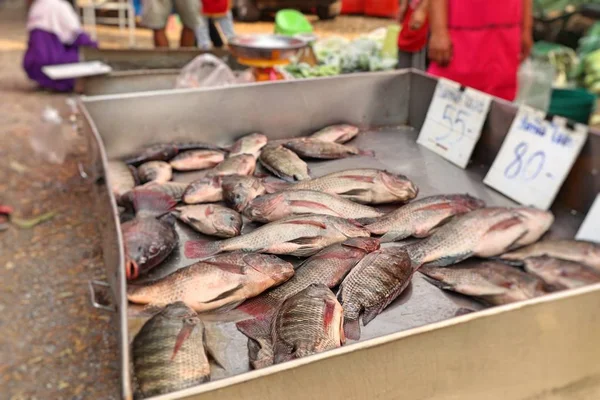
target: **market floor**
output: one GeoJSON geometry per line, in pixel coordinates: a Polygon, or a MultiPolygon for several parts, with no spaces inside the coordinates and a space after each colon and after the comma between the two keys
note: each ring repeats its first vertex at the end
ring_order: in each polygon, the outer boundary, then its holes
{"type": "MultiPolygon", "coordinates": [[[[0,144],[0,204],[13,206],[15,218],[28,219],[51,213],[52,219],[28,229],[11,225],[8,230],[0,232],[0,365],[0,386],[2,399],[119,399],[119,372],[114,315],[92,308],[87,283],[93,279],[104,280],[101,244],[90,205],[93,200],[89,182],[80,175],[80,164],[85,162],[84,139],[69,131],[64,133],[64,139],[45,142],[40,117],[45,107],[56,107],[64,117],[69,117],[68,96],[39,91],[21,70],[21,60],[26,47],[25,12],[20,0],[4,0],[0,5],[0,144]],[[59,154],[64,151],[67,155],[63,164],[53,164],[46,160],[47,154],[34,152],[32,144],[50,145],[59,154]]],[[[390,24],[389,20],[370,18],[343,17],[335,21],[315,22],[316,32],[322,36],[337,34],[350,37],[390,24]]],[[[98,27],[99,39],[102,47],[126,47],[127,35],[116,28],[98,27]]],[[[239,33],[272,32],[273,23],[261,22],[254,24],[235,24],[239,33]]],[[[137,47],[152,47],[151,32],[139,28],[136,32],[137,47]]],[[[178,27],[174,25],[168,34],[173,44],[177,42],[178,27]]]]}

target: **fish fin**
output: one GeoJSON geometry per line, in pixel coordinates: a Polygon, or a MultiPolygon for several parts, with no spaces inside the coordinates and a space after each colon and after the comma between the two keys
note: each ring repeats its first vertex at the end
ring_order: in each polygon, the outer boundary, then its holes
{"type": "Polygon", "coordinates": [[[173,351],[171,358],[171,362],[174,359],[177,353],[181,348],[185,342],[189,337],[197,325],[192,323],[184,322],[182,327],[180,331],[177,336],[173,351]]]}
{"type": "Polygon", "coordinates": [[[317,227],[322,229],[326,229],[327,227],[324,223],[316,221],[310,220],[294,220],[290,221],[285,221],[280,223],[282,224],[286,224],[305,225],[309,225],[317,227]]]}
{"type": "Polygon", "coordinates": [[[433,211],[450,210],[456,208],[450,203],[434,203],[436,204],[432,204],[424,206],[413,211],[413,212],[422,211],[433,211]]]}
{"type": "Polygon", "coordinates": [[[355,221],[359,224],[363,226],[366,225],[371,224],[377,221],[379,217],[364,217],[362,218],[356,218],[355,221]]]}
{"type": "Polygon", "coordinates": [[[346,179],[358,182],[361,182],[374,183],[375,179],[374,177],[365,176],[357,175],[343,175],[338,178],[341,178],[346,179]]]}
{"type": "Polygon", "coordinates": [[[262,179],[262,184],[264,187],[267,193],[273,193],[281,191],[286,189],[291,185],[287,182],[273,177],[265,177],[267,178],[262,179]]]}
{"type": "Polygon", "coordinates": [[[381,243],[388,243],[402,240],[410,236],[411,236],[409,232],[405,231],[389,231],[383,235],[380,239],[381,243]]]}
{"type": "Polygon", "coordinates": [[[380,314],[383,308],[381,305],[376,305],[378,306],[367,308],[365,308],[362,318],[363,325],[365,326],[370,322],[378,315],[380,314]]]}
{"type": "Polygon", "coordinates": [[[494,231],[502,231],[507,230],[517,225],[522,223],[522,222],[521,218],[515,216],[502,221],[492,226],[488,231],[488,233],[494,231]]]}
{"type": "Polygon", "coordinates": [[[423,278],[428,282],[434,286],[440,289],[445,290],[449,290],[453,291],[454,287],[441,281],[435,279],[425,274],[427,273],[423,271],[419,271],[424,274],[423,278]]]}
{"type": "Polygon", "coordinates": [[[455,316],[460,316],[464,315],[469,314],[476,311],[476,310],[464,307],[460,307],[462,308],[457,309],[454,315],[455,316]]]}
{"type": "Polygon", "coordinates": [[[321,239],[321,237],[301,237],[296,239],[288,241],[288,243],[291,243],[296,244],[302,246],[310,246],[318,244],[321,239]]]}
{"type": "Polygon", "coordinates": [[[237,322],[236,325],[237,329],[249,339],[248,344],[248,352],[250,363],[254,369],[259,369],[273,364],[273,346],[271,342],[270,326],[271,320],[269,319],[260,318],[258,319],[253,319],[237,322]]]}
{"type": "Polygon", "coordinates": [[[211,265],[216,267],[224,271],[239,275],[245,275],[245,270],[243,266],[225,262],[221,262],[216,260],[207,259],[209,260],[203,260],[202,263],[211,265]]]}
{"type": "Polygon", "coordinates": [[[361,335],[360,324],[358,319],[352,320],[345,318],[344,321],[344,331],[346,338],[353,340],[359,340],[361,335]]]}
{"type": "Polygon", "coordinates": [[[475,253],[469,251],[468,253],[458,254],[460,255],[442,257],[435,261],[424,264],[431,267],[442,267],[452,265],[464,260],[470,257],[475,253]]]}
{"type": "Polygon", "coordinates": [[[213,339],[212,335],[208,335],[209,331],[208,325],[205,324],[204,328],[203,337],[204,348],[209,358],[219,367],[224,370],[228,370],[224,365],[226,364],[219,358],[219,353],[216,349],[215,343],[218,343],[219,340],[213,339]]]}
{"type": "Polygon", "coordinates": [[[375,157],[375,152],[372,150],[365,150],[359,149],[358,154],[358,155],[370,157],[375,157]]]}
{"type": "Polygon", "coordinates": [[[220,243],[219,241],[211,241],[200,240],[196,241],[187,241],[185,244],[185,249],[184,253],[187,258],[196,259],[208,258],[221,252],[220,243]]]}
{"type": "Polygon", "coordinates": [[[336,215],[340,215],[337,213],[329,207],[323,204],[317,202],[300,200],[290,200],[290,205],[299,207],[314,208],[318,210],[326,210],[334,212],[336,215]]]}
{"type": "Polygon", "coordinates": [[[529,233],[529,230],[526,230],[518,237],[508,246],[507,245],[506,251],[509,251],[514,250],[523,246],[517,244],[523,237],[529,233]]]}
{"type": "Polygon", "coordinates": [[[341,196],[348,199],[356,202],[360,202],[362,197],[370,192],[368,189],[351,189],[346,191],[338,193],[341,196]]]}
{"type": "Polygon", "coordinates": [[[245,286],[242,284],[240,284],[235,287],[220,294],[214,298],[206,301],[202,302],[204,304],[208,304],[217,301],[222,300],[226,298],[239,290],[245,286]]]}
{"type": "Polygon", "coordinates": [[[279,304],[273,304],[269,301],[268,294],[260,296],[247,300],[236,309],[244,312],[257,318],[266,318],[274,313],[279,304]]]}
{"type": "Polygon", "coordinates": [[[492,260],[499,261],[511,266],[516,267],[521,267],[521,268],[525,266],[525,264],[524,260],[514,260],[503,258],[502,259],[502,254],[501,256],[495,257],[491,257],[488,259],[492,260]]]}
{"type": "Polygon", "coordinates": [[[133,192],[133,202],[136,213],[142,213],[146,215],[159,216],[169,212],[175,207],[176,201],[170,196],[166,194],[149,190],[137,190],[133,192]]]}
{"type": "Polygon", "coordinates": [[[342,246],[345,247],[355,248],[366,252],[375,251],[380,248],[380,241],[375,238],[351,238],[341,243],[342,246]]]}
{"type": "Polygon", "coordinates": [[[324,330],[328,330],[332,323],[335,315],[336,302],[329,300],[324,300],[325,306],[324,312],[323,321],[324,330]]]}
{"type": "Polygon", "coordinates": [[[145,305],[140,312],[140,315],[153,316],[164,309],[165,308],[167,304],[151,303],[146,305],[145,305]]]}

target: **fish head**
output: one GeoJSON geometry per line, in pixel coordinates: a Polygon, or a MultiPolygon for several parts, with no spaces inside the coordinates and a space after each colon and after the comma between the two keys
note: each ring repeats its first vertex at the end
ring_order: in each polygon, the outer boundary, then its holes
{"type": "Polygon", "coordinates": [[[527,245],[535,242],[545,233],[549,230],[554,221],[554,216],[551,212],[528,207],[524,207],[515,209],[527,230],[527,233],[517,241],[516,245],[521,246],[527,245]]]}
{"type": "Polygon", "coordinates": [[[254,177],[246,176],[232,176],[232,178],[228,177],[223,178],[223,192],[225,200],[231,205],[233,209],[240,212],[244,210],[252,200],[256,198],[256,197],[265,193],[265,189],[261,183],[260,180],[254,177]]]}
{"type": "Polygon", "coordinates": [[[381,181],[384,187],[394,196],[404,201],[412,199],[416,197],[418,193],[418,187],[409,179],[403,175],[390,173],[386,171],[380,171],[376,179],[381,181]]]}
{"type": "Polygon", "coordinates": [[[252,200],[244,210],[244,215],[254,221],[268,222],[278,220],[283,218],[291,213],[291,209],[290,204],[286,200],[284,194],[280,193],[275,194],[260,196],[252,200]]]}
{"type": "Polygon", "coordinates": [[[236,165],[235,170],[241,175],[251,175],[254,171],[256,167],[256,160],[254,156],[249,154],[242,154],[237,156],[236,157],[236,165]]]}
{"type": "Polygon", "coordinates": [[[259,149],[267,145],[268,139],[266,136],[260,133],[254,133],[247,136],[246,136],[245,140],[247,141],[247,145],[253,149],[259,149]]]}
{"type": "Polygon", "coordinates": [[[221,208],[217,208],[210,206],[206,208],[205,215],[210,221],[216,232],[226,233],[228,237],[232,237],[240,235],[243,222],[241,215],[232,210],[221,208]]]}
{"type": "Polygon", "coordinates": [[[168,305],[157,314],[159,316],[167,319],[174,320],[191,320],[198,319],[197,313],[183,302],[182,301],[178,301],[168,305]]]}
{"type": "Polygon", "coordinates": [[[153,218],[147,218],[145,219],[135,219],[127,223],[122,226],[125,258],[125,269],[127,280],[133,280],[162,262],[172,251],[177,243],[177,237],[172,227],[153,218]]]}
{"type": "Polygon", "coordinates": [[[248,254],[244,256],[244,262],[253,269],[260,273],[270,277],[277,282],[285,282],[294,275],[294,268],[292,264],[279,258],[277,256],[265,254],[254,253],[252,254],[248,254]]]}
{"type": "Polygon", "coordinates": [[[366,253],[370,253],[379,249],[380,247],[380,240],[376,238],[366,237],[356,237],[347,240],[342,243],[343,246],[348,247],[356,248],[361,250],[366,253]]]}
{"type": "Polygon", "coordinates": [[[366,238],[370,237],[370,232],[362,225],[356,221],[352,220],[335,217],[329,217],[327,223],[328,227],[331,226],[340,232],[348,238],[366,238]]]}
{"type": "Polygon", "coordinates": [[[465,195],[460,197],[458,202],[467,210],[465,211],[470,211],[483,208],[486,206],[486,203],[482,200],[467,194],[465,195]]]}
{"type": "Polygon", "coordinates": [[[221,184],[223,179],[219,176],[215,176],[213,177],[205,177],[191,183],[185,191],[183,197],[184,202],[188,204],[192,204],[213,201],[214,198],[218,197],[222,190],[221,184]]]}

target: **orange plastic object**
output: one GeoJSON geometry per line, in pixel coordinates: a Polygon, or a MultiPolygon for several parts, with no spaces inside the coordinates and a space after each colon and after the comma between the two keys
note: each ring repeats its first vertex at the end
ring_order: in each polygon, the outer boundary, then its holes
{"type": "Polygon", "coordinates": [[[365,7],[365,14],[369,16],[385,17],[392,18],[396,16],[398,11],[398,0],[366,0],[365,7]]]}
{"type": "Polygon", "coordinates": [[[342,3],[342,8],[341,13],[344,14],[364,14],[365,10],[365,6],[366,0],[343,0],[342,3]]]}

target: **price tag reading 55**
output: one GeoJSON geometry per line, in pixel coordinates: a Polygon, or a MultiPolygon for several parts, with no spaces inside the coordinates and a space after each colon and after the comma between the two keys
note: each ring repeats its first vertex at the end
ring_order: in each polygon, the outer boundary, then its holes
{"type": "Polygon", "coordinates": [[[550,122],[543,112],[522,105],[519,110],[496,158],[483,182],[492,187],[521,204],[534,206],[545,210],[549,209],[581,150],[587,136],[587,127],[579,123],[568,128],[566,119],[559,117],[554,117],[550,122]]]}
{"type": "Polygon", "coordinates": [[[490,106],[491,100],[490,96],[474,89],[461,87],[458,83],[440,78],[437,84],[426,118],[417,142],[462,168],[467,166],[474,148],[478,140],[490,106]]]}

